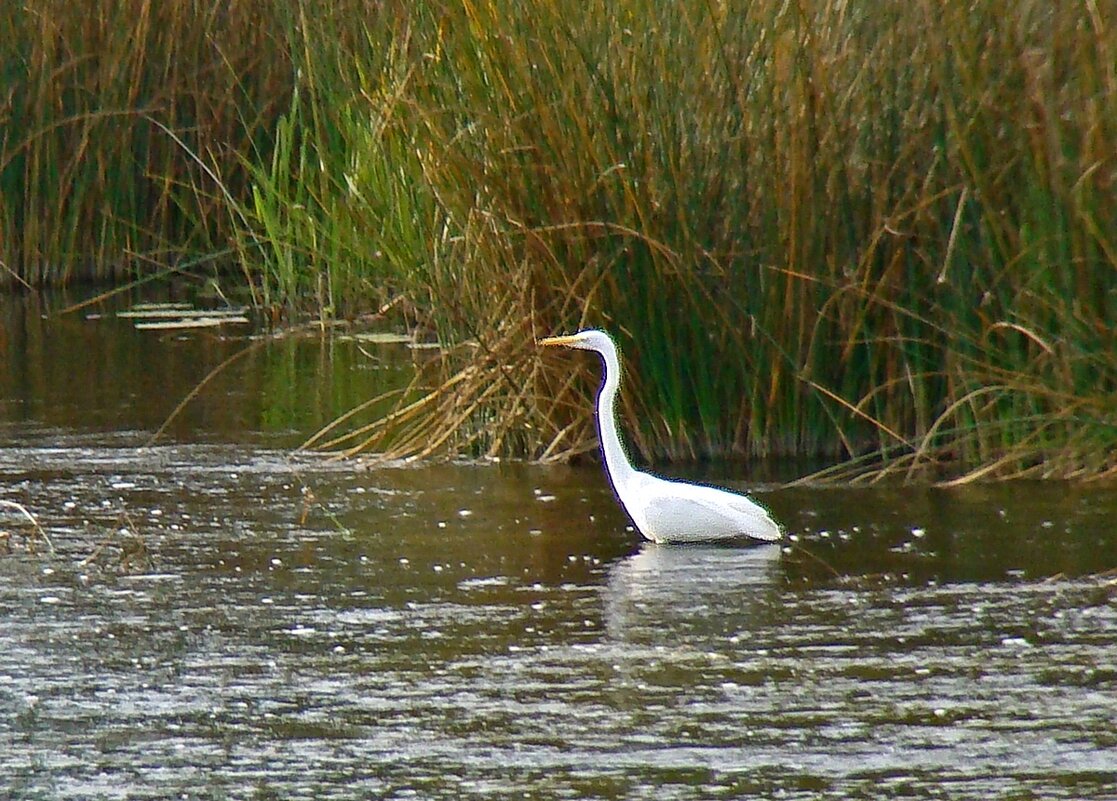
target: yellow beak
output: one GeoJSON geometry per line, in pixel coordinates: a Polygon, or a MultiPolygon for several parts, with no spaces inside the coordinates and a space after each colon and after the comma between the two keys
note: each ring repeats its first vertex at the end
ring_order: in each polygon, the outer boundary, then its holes
{"type": "Polygon", "coordinates": [[[571,335],[549,337],[537,340],[537,344],[541,346],[570,346],[576,341],[576,337],[571,335]]]}

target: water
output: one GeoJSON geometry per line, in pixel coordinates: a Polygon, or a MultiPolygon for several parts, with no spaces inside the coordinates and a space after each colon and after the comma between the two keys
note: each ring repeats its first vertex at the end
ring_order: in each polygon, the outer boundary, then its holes
{"type": "MultiPolygon", "coordinates": [[[[36,382],[0,383],[0,496],[35,512],[52,539],[53,555],[14,516],[0,511],[0,530],[12,533],[0,564],[0,797],[17,799],[622,798],[1117,798],[1117,584],[1103,572],[1117,567],[1117,490],[1038,483],[958,489],[793,489],[749,482],[740,468],[705,477],[754,489],[795,537],[786,550],[651,546],[638,542],[595,469],[457,464],[360,470],[288,449],[318,421],[289,398],[270,398],[294,411],[274,426],[256,393],[297,364],[297,386],[336,385],[345,365],[366,382],[367,397],[396,374],[346,363],[347,344],[308,341],[246,365],[161,445],[136,448],[197,379],[182,360],[182,381],[113,409],[109,400],[86,405],[36,382]]],[[[86,356],[111,375],[137,376],[175,351],[232,346],[204,338],[144,338],[92,322],[70,324],[84,336],[86,356]]],[[[26,376],[61,368],[28,363],[10,346],[4,376],[26,376]]]]}

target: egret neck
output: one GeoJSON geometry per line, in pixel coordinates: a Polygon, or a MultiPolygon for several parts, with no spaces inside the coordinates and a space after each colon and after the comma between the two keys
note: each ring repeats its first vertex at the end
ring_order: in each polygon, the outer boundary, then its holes
{"type": "Polygon", "coordinates": [[[604,383],[597,400],[598,408],[599,435],[604,458],[615,489],[626,487],[635,472],[624,450],[619,433],[617,421],[616,399],[621,377],[621,368],[618,351],[611,341],[606,340],[607,344],[600,352],[604,363],[604,383]]]}

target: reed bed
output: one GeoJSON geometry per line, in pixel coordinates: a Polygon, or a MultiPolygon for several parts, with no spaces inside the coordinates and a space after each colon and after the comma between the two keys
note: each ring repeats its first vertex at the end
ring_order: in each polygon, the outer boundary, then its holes
{"type": "Polygon", "coordinates": [[[592,3],[576,14],[559,3],[523,11],[497,3],[418,4],[370,39],[395,43],[377,71],[349,89],[348,103],[366,108],[338,127],[369,183],[351,168],[333,192],[360,201],[384,275],[425,307],[444,342],[468,341],[400,401],[399,412],[349,444],[398,455],[444,448],[564,458],[587,449],[598,365],[570,354],[539,356],[533,337],[598,324],[618,334],[630,366],[623,404],[634,448],[647,459],[806,454],[841,460],[846,478],[1111,475],[1116,468],[1114,311],[1117,261],[1115,22],[1109,9],[988,1],[964,5],[758,2],[739,10],[710,4],[592,3]]]}
{"type": "Polygon", "coordinates": [[[237,84],[233,134],[211,125],[164,187],[195,191],[189,205],[216,241],[226,232],[262,304],[312,303],[322,318],[406,299],[411,318],[446,345],[378,426],[346,432],[342,423],[314,441],[394,456],[458,452],[563,459],[592,449],[591,408],[599,366],[576,354],[539,354],[533,338],[595,324],[617,334],[629,367],[622,403],[632,447],[646,460],[796,454],[842,461],[844,478],[914,477],[1111,476],[1117,469],[1117,352],[1112,321],[1117,319],[1117,19],[1111,5],[977,0],[966,4],[829,2],[657,3],[650,0],[545,4],[339,1],[328,8],[245,2],[233,6],[258,14],[253,61],[227,32],[229,73],[275,92],[247,93],[237,84]],[[218,192],[196,167],[201,159],[227,184],[218,192]]]}
{"type": "Polygon", "coordinates": [[[293,76],[276,27],[256,23],[271,16],[272,0],[199,1],[99,0],[74,5],[52,0],[23,0],[0,5],[0,70],[5,78],[0,99],[0,286],[14,283],[29,286],[78,280],[118,280],[224,250],[230,240],[230,207],[214,177],[240,196],[246,186],[240,155],[252,147],[267,148],[278,106],[286,107],[293,76]]]}

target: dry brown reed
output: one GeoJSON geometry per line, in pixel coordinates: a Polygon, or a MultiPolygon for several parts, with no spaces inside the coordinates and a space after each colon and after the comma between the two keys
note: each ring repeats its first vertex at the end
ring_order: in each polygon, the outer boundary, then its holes
{"type": "Polygon", "coordinates": [[[6,80],[0,103],[0,261],[6,266],[0,277],[32,285],[80,279],[114,279],[151,267],[144,260],[173,264],[187,254],[219,250],[228,240],[229,208],[212,181],[159,126],[174,131],[195,152],[213,161],[225,181],[238,192],[244,185],[240,156],[266,144],[271,124],[294,78],[274,21],[276,5],[268,0],[238,0],[217,4],[183,0],[161,3],[139,0],[70,4],[49,0],[29,0],[0,7],[0,65],[6,80]]]}

